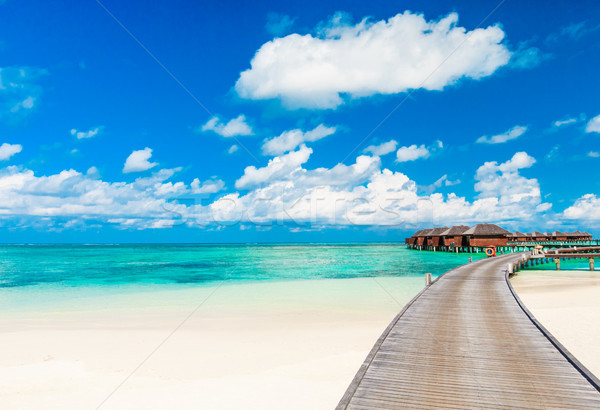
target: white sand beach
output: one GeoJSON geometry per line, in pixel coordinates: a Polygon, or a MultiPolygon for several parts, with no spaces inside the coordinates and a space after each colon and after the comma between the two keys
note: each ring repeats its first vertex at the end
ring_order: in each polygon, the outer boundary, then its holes
{"type": "Polygon", "coordinates": [[[541,271],[522,271],[510,281],[523,302],[536,318],[585,366],[596,375],[600,376],[600,307],[600,272],[581,271],[563,271],[545,270],[541,271]]]}
{"type": "Polygon", "coordinates": [[[2,408],[36,409],[93,408],[119,409],[131,408],[226,409],[329,409],[334,408],[377,338],[397,313],[423,286],[423,278],[369,278],[264,283],[244,285],[226,285],[216,288],[128,289],[107,293],[102,289],[64,289],[60,296],[47,297],[48,292],[40,289],[40,298],[23,304],[17,290],[12,291],[9,302],[4,304],[0,324],[0,399],[2,408]],[[9,306],[22,306],[12,311],[9,306]]]}

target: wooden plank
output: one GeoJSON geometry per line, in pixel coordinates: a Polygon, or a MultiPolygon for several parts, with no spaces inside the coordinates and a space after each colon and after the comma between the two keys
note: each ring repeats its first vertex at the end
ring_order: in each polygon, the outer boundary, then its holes
{"type": "Polygon", "coordinates": [[[507,281],[505,270],[507,264],[522,261],[522,254],[515,253],[477,261],[449,271],[424,290],[403,309],[378,340],[337,407],[341,409],[459,408],[600,408],[600,395],[597,380],[558,343],[523,307],[507,281]]]}

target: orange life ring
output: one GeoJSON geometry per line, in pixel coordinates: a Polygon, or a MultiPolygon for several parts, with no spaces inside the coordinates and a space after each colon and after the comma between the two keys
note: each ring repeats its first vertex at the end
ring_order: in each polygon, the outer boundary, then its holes
{"type": "Polygon", "coordinates": [[[496,251],[495,247],[489,247],[485,249],[485,252],[488,257],[491,257],[496,256],[496,251]]]}

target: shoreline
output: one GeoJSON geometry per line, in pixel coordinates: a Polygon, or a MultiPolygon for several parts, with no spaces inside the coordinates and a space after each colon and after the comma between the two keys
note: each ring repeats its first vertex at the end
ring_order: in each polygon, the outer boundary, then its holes
{"type": "Polygon", "coordinates": [[[0,382],[4,387],[2,402],[8,407],[31,408],[97,407],[139,364],[144,363],[106,403],[109,408],[162,408],[175,405],[179,408],[302,408],[329,409],[335,407],[374,343],[398,312],[424,286],[423,277],[379,278],[329,279],[224,285],[219,288],[181,288],[131,293],[126,291],[105,295],[81,291],[65,289],[53,297],[30,303],[29,309],[4,314],[0,322],[0,343],[5,347],[0,353],[0,382]]]}

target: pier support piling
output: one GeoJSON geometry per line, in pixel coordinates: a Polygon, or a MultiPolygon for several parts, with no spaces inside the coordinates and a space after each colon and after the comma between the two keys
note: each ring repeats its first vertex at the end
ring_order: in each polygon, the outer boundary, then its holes
{"type": "Polygon", "coordinates": [[[589,258],[589,263],[590,271],[594,271],[594,258],[589,258]]]}
{"type": "Polygon", "coordinates": [[[426,286],[430,286],[432,283],[432,278],[431,273],[425,273],[425,280],[426,286]]]}
{"type": "Polygon", "coordinates": [[[560,262],[561,264],[560,258],[555,258],[554,260],[556,264],[556,270],[560,270],[560,262]]]}

